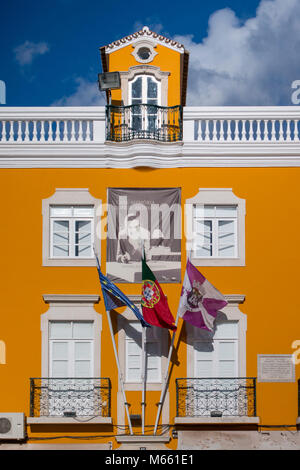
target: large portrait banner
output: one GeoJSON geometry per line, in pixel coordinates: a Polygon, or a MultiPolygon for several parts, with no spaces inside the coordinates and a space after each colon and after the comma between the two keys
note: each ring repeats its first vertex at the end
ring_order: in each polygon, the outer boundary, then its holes
{"type": "Polygon", "coordinates": [[[142,280],[142,267],[141,258],[144,251],[147,263],[160,283],[181,283],[181,188],[108,188],[108,201],[107,254],[106,274],[113,282],[138,283],[142,280]]]}

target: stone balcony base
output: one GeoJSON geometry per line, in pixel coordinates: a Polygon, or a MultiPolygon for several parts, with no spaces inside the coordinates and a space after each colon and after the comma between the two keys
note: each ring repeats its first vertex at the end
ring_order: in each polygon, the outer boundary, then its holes
{"type": "Polygon", "coordinates": [[[170,436],[144,435],[146,436],[138,435],[129,435],[127,436],[116,436],[116,441],[121,445],[117,450],[142,450],[141,447],[144,450],[167,450],[166,444],[170,441],[170,436]]]}

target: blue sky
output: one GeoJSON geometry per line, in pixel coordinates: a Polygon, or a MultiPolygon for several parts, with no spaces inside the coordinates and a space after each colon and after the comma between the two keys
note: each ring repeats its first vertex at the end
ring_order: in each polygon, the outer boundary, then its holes
{"type": "Polygon", "coordinates": [[[190,70],[188,88],[188,102],[199,105],[290,105],[291,82],[300,78],[299,62],[300,40],[298,21],[300,14],[300,0],[236,0],[190,1],[154,2],[137,1],[125,2],[117,1],[109,2],[90,0],[53,0],[49,2],[30,0],[1,2],[0,57],[0,79],[6,82],[6,106],[92,105],[104,104],[103,97],[97,90],[97,75],[101,70],[99,47],[136,31],[144,25],[167,36],[180,40],[190,52],[190,70]]]}

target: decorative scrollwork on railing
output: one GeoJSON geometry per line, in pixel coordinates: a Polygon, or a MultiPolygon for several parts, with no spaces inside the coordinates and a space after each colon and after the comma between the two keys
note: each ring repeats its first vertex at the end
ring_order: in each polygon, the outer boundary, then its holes
{"type": "Polygon", "coordinates": [[[30,378],[30,417],[55,416],[65,416],[70,413],[76,416],[91,416],[110,417],[111,409],[111,386],[109,378],[30,378]]]}
{"type": "Polygon", "coordinates": [[[128,106],[116,106],[110,105],[106,107],[106,123],[107,127],[106,134],[107,141],[121,142],[128,141],[135,139],[145,139],[168,142],[182,141],[182,106],[165,107],[149,104],[135,104],[128,106]]]}
{"type": "Polygon", "coordinates": [[[177,406],[177,417],[202,417],[209,416],[213,417],[230,416],[256,416],[256,378],[181,378],[176,380],[177,406]]]}

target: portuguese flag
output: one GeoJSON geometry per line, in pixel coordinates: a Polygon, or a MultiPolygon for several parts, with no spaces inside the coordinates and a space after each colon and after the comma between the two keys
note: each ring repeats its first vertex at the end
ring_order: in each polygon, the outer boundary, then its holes
{"type": "Polygon", "coordinates": [[[142,296],[141,300],[143,316],[146,322],[154,326],[176,330],[174,317],[170,311],[167,300],[160,286],[153,273],[148,266],[144,258],[142,258],[142,278],[143,282],[142,291],[142,296]]]}

